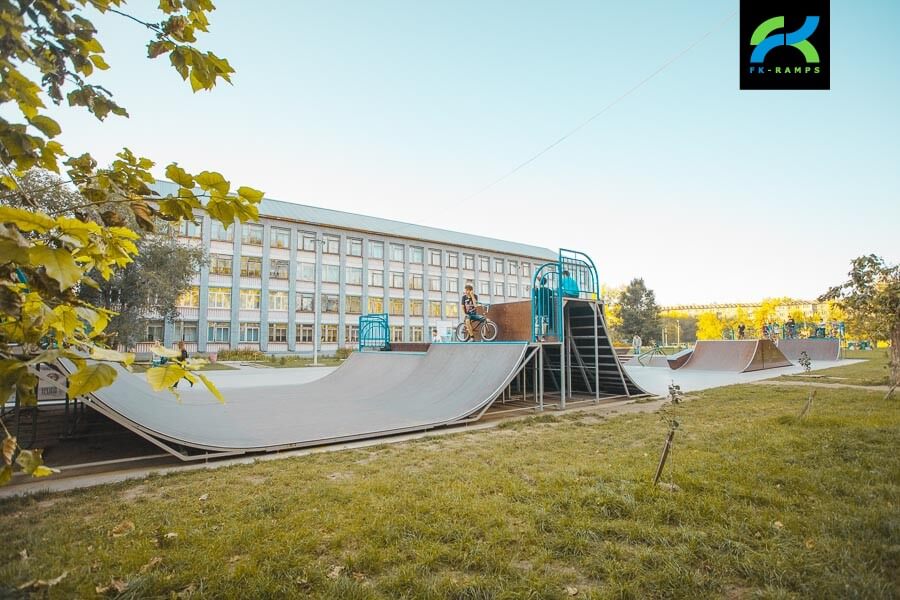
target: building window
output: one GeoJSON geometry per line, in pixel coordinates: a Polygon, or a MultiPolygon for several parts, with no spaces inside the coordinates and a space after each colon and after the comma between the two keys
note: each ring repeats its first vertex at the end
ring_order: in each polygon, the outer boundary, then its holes
{"type": "Polygon", "coordinates": [[[414,290],[423,290],[423,276],[420,274],[411,274],[410,277],[409,289],[414,290]]]}
{"type": "Polygon", "coordinates": [[[338,313],[340,306],[340,299],[338,294],[321,294],[321,310],[326,313],[338,313]]]}
{"type": "Polygon", "coordinates": [[[513,283],[509,283],[511,284],[508,284],[508,297],[516,297],[518,296],[518,292],[517,285],[513,283]]]}
{"type": "Polygon", "coordinates": [[[330,235],[326,235],[322,237],[324,242],[323,247],[323,251],[328,254],[339,254],[340,250],[340,237],[330,235]]]}
{"type": "Polygon", "coordinates": [[[269,342],[274,343],[283,343],[287,341],[287,324],[283,323],[270,323],[268,332],[269,338],[269,342]]]}
{"type": "Polygon", "coordinates": [[[299,279],[302,281],[314,281],[315,277],[315,263],[301,262],[299,270],[299,279]]]}
{"type": "Polygon", "coordinates": [[[513,276],[517,275],[518,269],[518,265],[516,261],[508,261],[508,274],[513,276]]]}
{"type": "Polygon", "coordinates": [[[230,323],[226,322],[210,322],[208,325],[208,335],[207,339],[209,342],[224,343],[230,342],[230,323]]]}
{"type": "Polygon", "coordinates": [[[288,292],[284,291],[275,291],[268,293],[267,297],[269,301],[269,309],[273,311],[284,311],[288,310],[288,292]]]}
{"type": "Polygon", "coordinates": [[[418,342],[418,343],[423,342],[423,326],[410,326],[410,341],[415,343],[418,342]]]}
{"type": "Polygon", "coordinates": [[[374,259],[384,259],[384,243],[379,241],[369,241],[369,258],[374,259]]]}
{"type": "Polygon", "coordinates": [[[176,307],[189,307],[194,308],[199,307],[199,288],[195,287],[191,287],[179,295],[176,302],[176,307]]]}
{"type": "Polygon", "coordinates": [[[264,229],[262,225],[249,223],[244,223],[242,226],[242,243],[246,245],[257,245],[261,246],[263,242],[263,231],[264,229]]]}
{"type": "Polygon", "coordinates": [[[395,272],[391,271],[390,274],[390,287],[393,288],[402,289],[404,285],[404,274],[401,272],[395,272]]]}
{"type": "Polygon", "coordinates": [[[390,326],[391,342],[403,342],[403,326],[390,326]]]}
{"type": "Polygon", "coordinates": [[[454,268],[454,269],[458,268],[458,253],[452,252],[448,252],[447,257],[447,264],[448,268],[454,268]]]}
{"type": "Polygon", "coordinates": [[[357,344],[359,341],[359,325],[351,325],[347,324],[349,325],[345,325],[345,344],[357,344]]]}
{"type": "Polygon", "coordinates": [[[423,300],[409,300],[409,310],[410,316],[419,317],[423,316],[423,300]]]}
{"type": "Polygon", "coordinates": [[[429,250],[429,265],[434,266],[438,266],[438,267],[442,266],[442,250],[435,250],[431,249],[433,250],[429,250]]]}
{"type": "Polygon", "coordinates": [[[531,291],[531,287],[530,285],[527,285],[523,286],[523,296],[529,296],[529,295],[531,291]]]}
{"type": "Polygon", "coordinates": [[[315,232],[309,232],[305,231],[301,233],[301,240],[300,242],[302,251],[316,252],[316,246],[317,238],[315,232]]]}
{"type": "Polygon", "coordinates": [[[231,307],[231,288],[223,288],[211,287],[208,292],[208,300],[209,308],[230,309],[231,307]]]}
{"type": "Polygon", "coordinates": [[[210,254],[210,273],[218,275],[232,275],[232,267],[233,261],[232,256],[228,255],[210,254]]]}
{"type": "Polygon", "coordinates": [[[424,249],[420,247],[410,247],[409,250],[410,262],[416,264],[422,264],[424,261],[424,249]]]}
{"type": "Polygon", "coordinates": [[[328,344],[337,343],[338,325],[334,324],[321,324],[321,332],[320,341],[324,344],[328,344]]]}
{"type": "Polygon", "coordinates": [[[147,324],[145,332],[145,341],[152,342],[160,341],[161,343],[164,339],[164,325],[162,321],[152,321],[147,324]]]}
{"type": "Polygon", "coordinates": [[[429,316],[436,318],[441,318],[442,314],[441,315],[442,309],[442,302],[438,301],[429,301],[429,316]]]}
{"type": "Polygon", "coordinates": [[[240,260],[241,268],[240,273],[241,277],[255,277],[257,278],[261,276],[262,259],[259,257],[250,257],[242,256],[240,260]]]}
{"type": "Polygon", "coordinates": [[[313,324],[298,324],[296,328],[296,337],[299,342],[308,344],[313,342],[313,334],[314,328],[313,324]]]}
{"type": "Polygon", "coordinates": [[[446,302],[444,306],[445,316],[447,318],[457,318],[459,314],[459,305],[455,302],[446,302]]]}
{"type": "Polygon", "coordinates": [[[240,342],[259,342],[260,336],[260,328],[259,323],[240,323],[240,342]]]}
{"type": "Polygon", "coordinates": [[[340,269],[339,265],[327,265],[322,265],[322,281],[329,283],[338,283],[340,276],[340,269]]]}
{"type": "Polygon", "coordinates": [[[430,277],[429,280],[429,291],[440,292],[441,290],[441,279],[438,277],[430,277]]]}
{"type": "Polygon", "coordinates": [[[404,303],[403,299],[397,298],[389,298],[389,314],[395,316],[402,316],[404,312],[404,303]]]}
{"type": "Polygon", "coordinates": [[[286,249],[290,247],[290,230],[276,227],[272,227],[270,231],[270,248],[282,248],[286,249]]]}
{"type": "Polygon", "coordinates": [[[186,322],[182,321],[175,321],[175,339],[187,342],[198,342],[198,323],[195,321],[186,322]]]}
{"type": "Polygon", "coordinates": [[[218,221],[212,220],[211,239],[217,241],[233,242],[234,236],[234,226],[229,223],[229,227],[226,229],[225,225],[218,221]]]}
{"type": "Polygon", "coordinates": [[[494,289],[494,295],[497,296],[503,296],[504,294],[504,286],[503,282],[495,282],[494,289]]]}
{"type": "Polygon", "coordinates": [[[177,227],[177,235],[181,237],[196,238],[201,237],[201,226],[198,224],[188,220],[181,220],[177,227]]]}
{"type": "Polygon", "coordinates": [[[523,277],[530,277],[530,264],[528,263],[522,263],[521,268],[521,272],[523,277]]]}
{"type": "Polygon", "coordinates": [[[474,255],[466,254],[463,255],[464,261],[464,269],[469,270],[474,270],[475,261],[474,259],[474,255]]]}
{"type": "Polygon", "coordinates": [[[494,272],[497,274],[501,274],[501,276],[504,272],[504,261],[501,259],[495,259],[494,264],[494,272]]]}
{"type": "Polygon", "coordinates": [[[346,272],[346,284],[351,285],[362,285],[362,268],[356,267],[347,267],[346,272]]]}
{"type": "Polygon", "coordinates": [[[368,285],[376,287],[383,287],[384,283],[384,273],[382,270],[378,270],[370,269],[368,272],[368,285]]]}
{"type": "Polygon", "coordinates": [[[276,279],[288,279],[289,275],[289,261],[285,260],[270,260],[270,270],[269,277],[276,279]]]}
{"type": "Polygon", "coordinates": [[[490,296],[490,281],[482,281],[477,282],[479,283],[478,288],[478,293],[484,296],[490,296]]]}
{"type": "Polygon", "coordinates": [[[490,262],[489,258],[485,257],[479,257],[479,270],[482,272],[489,272],[489,266],[490,262]]]}
{"type": "Polygon", "coordinates": [[[456,278],[447,278],[447,291],[453,293],[459,293],[459,280],[456,278]]]}
{"type": "Polygon", "coordinates": [[[260,308],[261,291],[256,289],[240,289],[240,309],[253,310],[260,308]]]}
{"type": "Polygon", "coordinates": [[[314,312],[315,308],[314,301],[314,293],[297,293],[297,310],[301,312],[314,312]]]}
{"type": "Polygon", "coordinates": [[[362,305],[361,302],[361,297],[356,295],[345,295],[345,314],[361,314],[362,305]]]}
{"type": "Polygon", "coordinates": [[[397,262],[404,262],[404,246],[397,244],[390,244],[390,260],[397,262]]]}
{"type": "Polygon", "coordinates": [[[362,240],[357,238],[347,238],[347,249],[346,254],[349,256],[355,256],[362,257],[362,240]]]}
{"type": "Polygon", "coordinates": [[[379,297],[368,297],[368,314],[384,314],[384,307],[383,298],[379,297]]]}

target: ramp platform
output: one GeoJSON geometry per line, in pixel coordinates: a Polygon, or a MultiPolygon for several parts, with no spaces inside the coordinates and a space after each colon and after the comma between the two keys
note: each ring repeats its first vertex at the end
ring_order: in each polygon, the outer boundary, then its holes
{"type": "Polygon", "coordinates": [[[778,349],[790,360],[795,361],[799,359],[801,352],[806,352],[807,356],[812,360],[821,361],[834,361],[840,359],[840,344],[838,338],[809,338],[807,339],[782,339],[778,340],[777,345],[778,349]]]}
{"type": "Polygon", "coordinates": [[[791,363],[771,340],[704,340],[698,341],[688,360],[679,368],[686,370],[699,370],[747,372],[779,367],[791,366],[791,363]]]}

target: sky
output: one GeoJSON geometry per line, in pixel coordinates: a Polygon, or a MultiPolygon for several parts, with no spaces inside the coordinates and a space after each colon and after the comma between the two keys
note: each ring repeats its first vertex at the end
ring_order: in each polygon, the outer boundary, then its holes
{"type": "MultiPolygon", "coordinates": [[[[151,33],[117,15],[93,16],[111,68],[97,77],[129,111],[130,119],[112,117],[101,124],[81,110],[52,109],[63,128],[62,142],[71,154],[88,150],[105,163],[124,145],[161,166],[175,161],[190,171],[218,170],[236,185],[251,185],[274,198],[557,248],[575,248],[592,255],[604,285],[617,286],[642,276],[661,304],[749,301],[776,296],[811,299],[845,278],[851,258],[873,252],[894,263],[900,260],[900,42],[900,2],[881,0],[859,3],[831,0],[831,91],[739,91],[737,2],[733,0],[513,2],[370,0],[322,2],[218,0],[209,32],[197,44],[228,59],[237,72],[232,84],[194,95],[165,60],[147,61],[145,46],[151,33]],[[490,185],[590,118],[701,38],[692,49],[578,131],[496,185],[490,185]]],[[[151,3],[131,3],[130,13],[156,21],[151,3]]]]}

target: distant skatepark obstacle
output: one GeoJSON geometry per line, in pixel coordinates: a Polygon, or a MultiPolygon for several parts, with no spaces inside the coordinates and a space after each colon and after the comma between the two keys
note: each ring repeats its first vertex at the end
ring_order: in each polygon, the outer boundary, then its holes
{"type": "Polygon", "coordinates": [[[807,356],[812,360],[827,361],[835,361],[840,359],[840,341],[836,338],[810,338],[806,339],[779,339],[777,342],[778,349],[790,360],[795,361],[799,359],[802,352],[806,352],[807,356]]]}
{"type": "Polygon", "coordinates": [[[791,366],[791,362],[778,348],[771,340],[708,340],[698,341],[691,355],[680,368],[688,370],[698,370],[748,372],[772,368],[791,366]]]}

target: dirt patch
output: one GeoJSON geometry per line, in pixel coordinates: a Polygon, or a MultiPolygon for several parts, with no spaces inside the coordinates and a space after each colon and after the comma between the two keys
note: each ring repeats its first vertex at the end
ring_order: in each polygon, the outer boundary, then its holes
{"type": "Polygon", "coordinates": [[[353,478],[353,474],[348,472],[334,472],[326,475],[327,479],[333,481],[337,481],[348,480],[353,478]]]}

